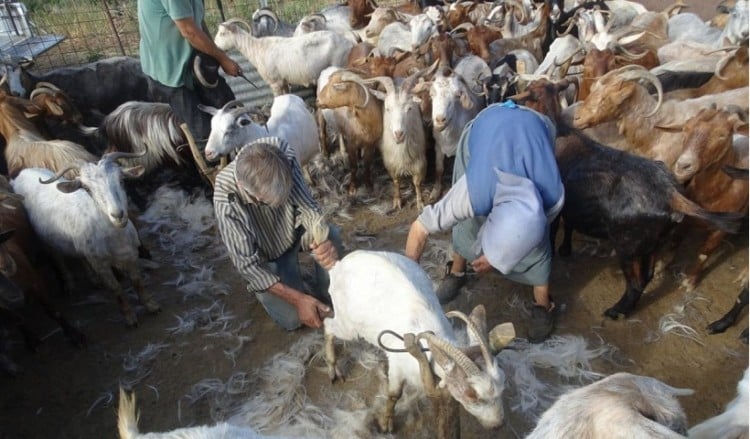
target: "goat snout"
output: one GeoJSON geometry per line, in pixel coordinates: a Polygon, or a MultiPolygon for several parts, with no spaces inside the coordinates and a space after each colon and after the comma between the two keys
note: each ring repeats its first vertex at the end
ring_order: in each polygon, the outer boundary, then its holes
{"type": "Polygon", "coordinates": [[[695,161],[690,158],[680,158],[674,165],[673,172],[676,177],[679,183],[683,183],[690,178],[695,174],[695,161]]]}
{"type": "Polygon", "coordinates": [[[393,135],[395,140],[397,144],[400,144],[404,142],[405,138],[405,132],[402,130],[398,130],[393,132],[393,135]]]}
{"type": "Polygon", "coordinates": [[[128,220],[124,210],[117,210],[110,212],[111,219],[114,225],[121,228],[126,226],[125,225],[127,224],[128,220]]]}
{"type": "Polygon", "coordinates": [[[446,128],[447,124],[447,120],[445,116],[436,116],[433,122],[434,127],[439,131],[443,131],[446,128]]]}
{"type": "Polygon", "coordinates": [[[205,156],[207,160],[212,161],[216,159],[216,155],[215,151],[208,149],[207,148],[204,152],[205,156]]]}

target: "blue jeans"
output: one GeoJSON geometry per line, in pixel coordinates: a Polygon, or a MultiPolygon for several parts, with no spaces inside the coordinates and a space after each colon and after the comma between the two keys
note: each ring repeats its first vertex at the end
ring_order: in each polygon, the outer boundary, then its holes
{"type": "MultiPolygon", "coordinates": [[[[330,280],[327,271],[315,262],[315,284],[310,292],[306,291],[301,274],[299,264],[300,239],[298,239],[293,246],[278,258],[268,263],[272,272],[279,276],[282,283],[297,290],[310,295],[325,303],[330,305],[331,301],[328,292],[330,280]]],[[[254,293],[257,299],[272,319],[286,330],[293,330],[299,328],[302,324],[298,316],[296,308],[271,292],[267,291],[262,293],[254,293]]],[[[330,226],[329,238],[338,252],[339,258],[343,257],[344,251],[338,227],[330,226]]]]}

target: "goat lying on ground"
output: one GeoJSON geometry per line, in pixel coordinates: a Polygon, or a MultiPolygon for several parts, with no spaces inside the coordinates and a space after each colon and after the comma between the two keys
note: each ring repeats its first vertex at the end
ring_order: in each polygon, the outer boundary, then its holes
{"type": "Polygon", "coordinates": [[[536,427],[525,439],[576,438],[642,439],[673,439],[684,438],[687,431],[687,418],[675,396],[691,395],[693,391],[689,389],[680,389],[669,386],[654,378],[623,373],[617,373],[591,384],[574,390],[561,396],[541,417],[536,427]]]}

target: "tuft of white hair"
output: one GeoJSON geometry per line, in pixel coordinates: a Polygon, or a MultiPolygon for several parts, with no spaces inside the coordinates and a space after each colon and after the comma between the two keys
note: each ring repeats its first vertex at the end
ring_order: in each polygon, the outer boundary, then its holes
{"type": "Polygon", "coordinates": [[[689,439],[731,439],[748,438],[750,408],[749,404],[750,394],[750,380],[747,368],[737,386],[737,396],[727,406],[724,412],[716,416],[702,422],[689,430],[688,435],[689,439]]]}

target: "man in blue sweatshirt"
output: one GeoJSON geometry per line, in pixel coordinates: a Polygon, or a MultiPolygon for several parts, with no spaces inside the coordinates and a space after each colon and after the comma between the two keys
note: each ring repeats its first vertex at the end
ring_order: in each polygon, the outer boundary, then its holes
{"type": "Polygon", "coordinates": [[[552,250],[549,235],[549,223],[561,210],[564,200],[564,191],[554,154],[555,127],[547,117],[527,108],[508,102],[489,106],[481,112],[466,127],[459,142],[454,168],[452,188],[440,201],[426,208],[412,224],[407,239],[405,254],[418,262],[429,234],[452,228],[453,259],[444,279],[436,292],[442,304],[452,300],[466,282],[465,272],[468,260],[474,272],[481,273],[496,270],[512,281],[533,286],[532,320],[528,336],[530,342],[540,342],[546,339],[554,328],[552,312],[554,305],[549,293],[549,277],[551,269],[552,250]]]}

